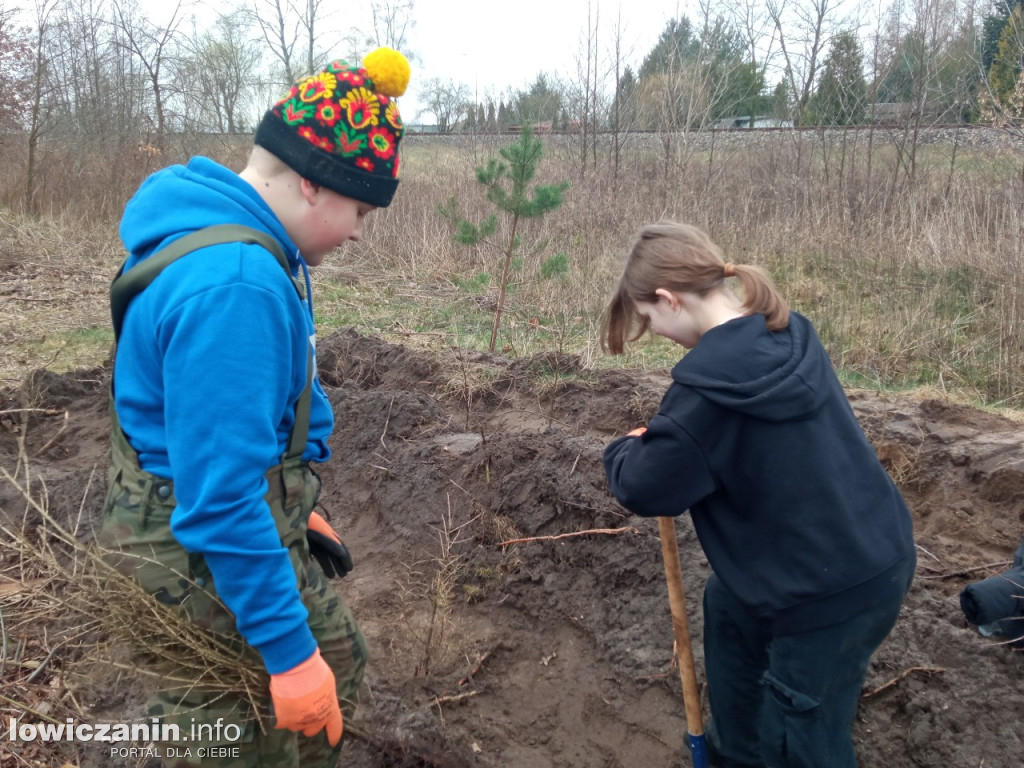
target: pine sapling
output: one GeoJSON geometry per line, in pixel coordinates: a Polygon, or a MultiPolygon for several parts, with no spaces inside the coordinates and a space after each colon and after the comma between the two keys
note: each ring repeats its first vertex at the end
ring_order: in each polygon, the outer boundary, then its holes
{"type": "Polygon", "coordinates": [[[501,254],[502,262],[498,286],[498,295],[488,350],[494,352],[515,256],[521,247],[520,224],[522,219],[541,217],[561,206],[568,181],[550,185],[535,185],[531,188],[543,151],[541,141],[536,138],[530,126],[523,126],[518,141],[499,151],[502,160],[491,158],[486,165],[476,167],[476,180],[486,188],[486,199],[497,209],[480,223],[475,224],[458,216],[454,196],[438,212],[456,224],[454,239],[457,243],[473,246],[482,244],[495,249],[501,254]],[[506,234],[500,242],[492,239],[498,230],[499,216],[507,222],[506,234]]]}

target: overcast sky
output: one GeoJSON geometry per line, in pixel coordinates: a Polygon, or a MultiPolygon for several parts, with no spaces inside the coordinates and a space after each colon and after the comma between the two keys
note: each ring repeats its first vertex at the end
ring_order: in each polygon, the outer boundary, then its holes
{"type": "Polygon", "coordinates": [[[414,67],[412,83],[403,103],[414,102],[411,119],[418,109],[417,84],[433,78],[464,83],[482,100],[486,93],[498,97],[509,88],[524,89],[542,72],[577,81],[577,61],[585,56],[582,42],[597,13],[599,55],[610,60],[615,28],[621,23],[622,58],[635,69],[656,42],[669,19],[686,13],[687,3],[677,0],[512,0],[500,3],[483,0],[415,0],[414,27],[407,33],[410,51],[420,58],[414,67]],[[588,4],[592,18],[588,24],[588,4]]]}
{"type": "MultiPolygon", "coordinates": [[[[409,89],[400,101],[405,122],[415,122],[422,107],[419,94],[422,84],[433,78],[465,84],[482,101],[489,95],[497,99],[509,89],[527,89],[541,72],[577,82],[577,61],[583,57],[583,38],[596,17],[599,54],[606,63],[612,56],[615,31],[621,24],[621,56],[635,70],[654,45],[669,19],[686,14],[697,24],[699,0],[437,0],[413,0],[412,23],[406,31],[407,53],[415,56],[409,89]]],[[[322,4],[325,25],[335,29],[321,33],[324,46],[336,40],[337,49],[328,52],[341,58],[351,55],[342,39],[354,29],[372,34],[371,0],[349,0],[341,4],[322,4]]],[[[182,0],[179,17],[197,16],[203,22],[234,7],[238,1],[250,7],[254,0],[231,0],[218,4],[198,0],[182,0]]],[[[166,23],[177,4],[174,0],[137,0],[152,20],[166,23]]],[[[192,25],[186,21],[178,28],[186,32],[192,25]]],[[[265,7],[267,0],[256,0],[257,7],[265,7]]]]}

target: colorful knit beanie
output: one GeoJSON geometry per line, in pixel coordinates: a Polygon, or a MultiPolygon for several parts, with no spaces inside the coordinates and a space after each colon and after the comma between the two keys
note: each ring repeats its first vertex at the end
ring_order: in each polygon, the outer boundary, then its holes
{"type": "Polygon", "coordinates": [[[379,207],[388,207],[398,186],[399,161],[398,144],[405,130],[394,98],[404,94],[410,75],[410,64],[399,51],[381,47],[367,55],[361,68],[335,60],[318,73],[299,82],[265,114],[256,131],[254,142],[276,156],[304,178],[340,194],[379,207]]]}

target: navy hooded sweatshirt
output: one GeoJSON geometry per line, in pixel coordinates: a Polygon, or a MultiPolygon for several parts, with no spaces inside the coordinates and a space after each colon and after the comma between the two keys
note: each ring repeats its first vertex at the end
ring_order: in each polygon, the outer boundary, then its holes
{"type": "Polygon", "coordinates": [[[713,571],[754,616],[769,623],[779,633],[807,631],[844,621],[875,602],[879,593],[902,581],[915,556],[910,513],[860,426],[810,321],[792,311],[787,329],[771,332],[760,314],[738,318],[709,330],[672,371],[672,384],[643,436],[618,438],[605,448],[604,462],[611,491],[624,507],[641,516],[677,516],[690,509],[695,529],[713,571]]]}

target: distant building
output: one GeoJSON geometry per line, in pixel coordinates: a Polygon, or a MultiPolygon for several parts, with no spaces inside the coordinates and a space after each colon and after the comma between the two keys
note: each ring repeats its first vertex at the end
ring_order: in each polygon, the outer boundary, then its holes
{"type": "MultiPolygon", "coordinates": [[[[917,104],[913,102],[881,102],[866,106],[865,117],[873,123],[883,125],[903,125],[908,123],[917,116],[917,104]]],[[[933,100],[925,102],[920,117],[926,122],[933,123],[945,119],[955,119],[947,115],[942,104],[938,101],[933,100]]]]}
{"type": "Polygon", "coordinates": [[[781,128],[792,127],[792,121],[788,120],[783,120],[768,116],[735,116],[737,117],[724,118],[714,121],[710,126],[712,130],[729,130],[753,128],[781,128]]]}

